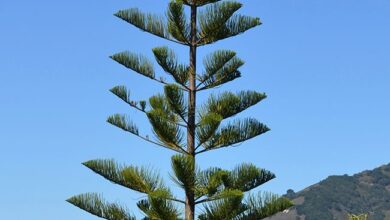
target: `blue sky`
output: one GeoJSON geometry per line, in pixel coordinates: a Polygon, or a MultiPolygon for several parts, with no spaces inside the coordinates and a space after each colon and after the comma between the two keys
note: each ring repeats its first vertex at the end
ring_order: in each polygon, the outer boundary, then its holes
{"type": "MultiPolygon", "coordinates": [[[[112,54],[126,50],[144,53],[152,58],[150,48],[166,45],[176,49],[185,62],[188,58],[186,49],[144,33],[112,16],[119,9],[138,7],[145,11],[160,13],[168,1],[138,0],[97,1],[1,0],[0,5],[0,116],[0,166],[2,173],[0,184],[0,210],[4,219],[16,220],[35,219],[44,220],[97,219],[64,202],[67,197],[84,192],[100,192],[110,201],[120,201],[140,215],[134,204],[142,195],[130,192],[99,177],[81,165],[83,161],[99,158],[113,158],[122,163],[151,166],[160,170],[169,182],[170,151],[152,146],[109,125],[104,121],[108,115],[116,113],[129,113],[138,124],[142,132],[151,132],[144,116],[128,107],[107,91],[115,85],[126,85],[131,88],[134,99],[145,99],[162,90],[161,86],[125,69],[108,58],[112,54]]],[[[228,90],[235,91],[251,89],[266,92],[269,99],[239,115],[256,117],[271,127],[272,131],[263,136],[249,141],[236,148],[216,151],[199,157],[200,167],[216,166],[231,168],[242,162],[252,162],[275,173],[278,177],[259,189],[282,193],[290,188],[298,191],[333,174],[351,174],[390,162],[390,61],[390,2],[386,0],[364,1],[348,0],[306,1],[300,0],[272,1],[245,1],[241,13],[260,17],[264,24],[258,28],[237,37],[200,49],[199,60],[214,49],[233,49],[247,63],[242,69],[243,77],[213,92],[228,90]]],[[[206,97],[205,93],[200,96],[200,101],[206,97]]]]}

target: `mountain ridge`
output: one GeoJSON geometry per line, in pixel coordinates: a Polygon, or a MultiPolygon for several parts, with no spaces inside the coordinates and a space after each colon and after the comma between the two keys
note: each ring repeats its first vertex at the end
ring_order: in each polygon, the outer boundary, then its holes
{"type": "Polygon", "coordinates": [[[351,176],[347,175],[332,175],[323,180],[304,189],[298,192],[292,190],[288,190],[285,196],[289,198],[294,202],[295,206],[287,210],[265,220],[343,220],[348,219],[348,214],[360,214],[365,213],[369,215],[369,220],[390,220],[390,163],[376,168],[372,170],[366,170],[351,176]]]}

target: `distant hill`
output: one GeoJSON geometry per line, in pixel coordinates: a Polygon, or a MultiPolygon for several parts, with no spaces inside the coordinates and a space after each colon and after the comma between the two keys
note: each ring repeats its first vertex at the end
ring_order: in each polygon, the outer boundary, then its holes
{"type": "Polygon", "coordinates": [[[330,176],[326,179],[301,191],[296,193],[290,189],[285,196],[293,200],[295,206],[287,212],[281,213],[271,218],[267,218],[267,220],[346,220],[348,213],[356,214],[365,213],[369,214],[369,220],[390,220],[390,163],[370,171],[366,171],[350,176],[346,175],[338,176],[330,176]]]}

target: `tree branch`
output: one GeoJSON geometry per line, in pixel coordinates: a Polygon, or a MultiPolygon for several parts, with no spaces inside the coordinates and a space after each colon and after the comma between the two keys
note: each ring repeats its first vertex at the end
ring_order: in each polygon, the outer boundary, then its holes
{"type": "Polygon", "coordinates": [[[151,140],[147,137],[141,136],[142,135],[133,134],[140,138],[148,142],[162,147],[168,149],[175,151],[179,153],[188,154],[188,152],[181,147],[176,145],[176,147],[179,149],[175,149],[162,144],[155,141],[151,140]]]}
{"type": "MultiPolygon", "coordinates": [[[[213,87],[207,86],[206,85],[204,86],[199,89],[197,89],[197,91],[201,91],[209,88],[215,88],[221,86],[219,85],[213,87]]],[[[223,77],[214,82],[213,83],[213,84],[218,83],[222,81],[226,78],[228,77],[228,75],[224,75],[223,77]]],[[[205,80],[203,81],[202,82],[198,84],[197,88],[202,84],[203,84],[207,81],[205,80]]],[[[206,79],[208,79],[212,76],[210,76],[206,79]]]]}

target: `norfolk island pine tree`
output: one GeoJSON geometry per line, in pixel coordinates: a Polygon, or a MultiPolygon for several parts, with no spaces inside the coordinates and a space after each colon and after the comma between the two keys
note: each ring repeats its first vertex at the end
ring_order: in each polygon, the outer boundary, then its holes
{"type": "MultiPolygon", "coordinates": [[[[146,32],[189,48],[189,65],[180,63],[173,50],[166,47],[159,47],[152,49],[156,61],[166,73],[172,77],[171,83],[156,76],[152,62],[144,56],[128,52],[123,52],[110,56],[113,60],[133,71],[160,83],[164,86],[164,92],[149,98],[148,102],[131,100],[129,90],[124,86],[117,86],[109,90],[132,108],[144,113],[150,122],[154,135],[154,139],[140,133],[136,125],[126,115],[116,114],[107,119],[108,123],[157,146],[177,152],[171,159],[173,182],[184,190],[184,199],[175,196],[156,172],[149,168],[121,165],[112,160],[98,159],[84,162],[83,165],[112,182],[146,195],[136,205],[145,214],[144,220],[192,220],[196,218],[200,220],[253,220],[262,219],[289,208],[292,204],[288,199],[269,193],[243,195],[247,192],[275,178],[275,174],[249,163],[240,164],[230,171],[214,167],[201,171],[196,164],[196,156],[206,152],[235,145],[270,131],[267,126],[252,118],[224,121],[267,98],[265,94],[254,91],[243,91],[238,93],[226,92],[210,95],[207,101],[198,107],[196,97],[198,92],[218,87],[242,76],[239,70],[244,62],[237,57],[235,52],[228,50],[217,50],[204,58],[204,69],[202,73],[197,72],[197,48],[240,34],[261,24],[260,19],[236,14],[243,5],[235,1],[209,0],[173,0],[168,3],[167,16],[163,17],[141,12],[135,8],[118,11],[115,16],[146,32]],[[194,212],[197,205],[203,205],[203,210],[194,212]],[[185,6],[190,12],[189,17],[185,13],[185,6]]],[[[68,202],[98,217],[109,220],[133,220],[137,219],[126,208],[116,203],[108,203],[98,194],[88,193],[71,197],[68,202]]]]}

